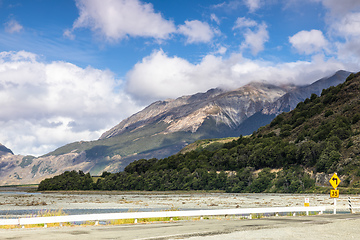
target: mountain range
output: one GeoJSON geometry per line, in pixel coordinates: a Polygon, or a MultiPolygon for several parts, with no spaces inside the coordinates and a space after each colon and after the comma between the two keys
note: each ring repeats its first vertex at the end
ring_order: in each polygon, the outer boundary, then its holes
{"type": "Polygon", "coordinates": [[[0,185],[32,183],[37,183],[45,178],[57,175],[67,170],[81,170],[85,172],[90,172],[94,175],[99,174],[104,171],[115,172],[123,170],[132,161],[143,158],[163,158],[176,153],[189,144],[200,139],[230,137],[250,134],[259,128],[271,122],[278,114],[294,109],[298,103],[310,97],[314,93],[319,95],[323,89],[343,83],[350,73],[345,71],[339,71],[331,76],[319,80],[310,85],[298,86],[290,85],[278,86],[263,82],[254,82],[234,90],[212,89],[206,92],[167,100],[154,102],[143,110],[129,117],[101,135],[100,139],[93,141],[82,141],[68,144],[40,157],[14,155],[11,150],[0,144],[0,185]]]}

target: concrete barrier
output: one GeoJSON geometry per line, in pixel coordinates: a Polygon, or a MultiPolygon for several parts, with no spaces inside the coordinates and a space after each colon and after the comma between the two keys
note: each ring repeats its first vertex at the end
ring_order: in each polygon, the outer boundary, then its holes
{"type": "Polygon", "coordinates": [[[116,213],[96,214],[76,215],[41,217],[10,219],[0,219],[0,225],[20,225],[22,226],[32,224],[44,224],[45,228],[47,223],[52,223],[80,222],[89,221],[94,221],[96,222],[104,220],[127,219],[134,219],[135,223],[141,218],[155,218],[176,217],[217,216],[240,215],[249,215],[251,219],[251,214],[289,213],[304,212],[308,215],[309,212],[319,212],[321,215],[325,210],[325,206],[313,207],[283,207],[261,208],[244,208],[230,209],[208,210],[179,211],[169,211],[147,212],[138,212],[116,213]]]}

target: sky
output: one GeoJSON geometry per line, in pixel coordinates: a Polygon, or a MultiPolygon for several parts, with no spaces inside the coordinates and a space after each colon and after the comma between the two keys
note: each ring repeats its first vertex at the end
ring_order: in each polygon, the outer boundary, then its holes
{"type": "Polygon", "coordinates": [[[76,141],[98,139],[103,132],[155,101],[203,92],[216,87],[235,89],[253,81],[265,81],[275,84],[309,84],[338,70],[360,71],[360,0],[201,0],[41,0],[0,0],[0,143],[8,147],[16,154],[40,156],[68,143],[76,141]]]}

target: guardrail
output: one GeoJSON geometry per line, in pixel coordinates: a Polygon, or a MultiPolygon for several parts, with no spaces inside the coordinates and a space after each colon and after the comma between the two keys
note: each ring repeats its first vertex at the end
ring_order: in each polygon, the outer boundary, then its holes
{"type": "Polygon", "coordinates": [[[319,212],[321,215],[325,210],[325,206],[319,206],[317,207],[283,207],[261,208],[246,208],[211,210],[176,211],[140,212],[114,213],[98,214],[75,215],[59,216],[26,218],[10,219],[0,219],[0,225],[18,225],[22,226],[32,224],[43,224],[46,228],[48,223],[59,223],[76,222],[95,221],[96,226],[100,221],[104,220],[127,219],[134,219],[134,222],[137,223],[137,219],[148,218],[178,217],[215,216],[244,215],[248,215],[251,220],[251,214],[282,213],[293,213],[294,216],[296,212],[306,212],[307,216],[311,212],[319,212]]]}

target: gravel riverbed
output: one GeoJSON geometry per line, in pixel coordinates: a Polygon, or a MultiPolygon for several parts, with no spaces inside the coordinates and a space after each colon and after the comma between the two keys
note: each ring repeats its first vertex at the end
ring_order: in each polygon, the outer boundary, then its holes
{"type": "MultiPolygon", "coordinates": [[[[69,214],[79,214],[111,212],[144,211],[175,210],[217,209],[232,208],[274,207],[281,207],[304,206],[305,198],[309,198],[310,206],[326,206],[330,211],[333,207],[334,201],[328,194],[253,194],[221,193],[183,192],[66,192],[44,193],[28,193],[16,191],[4,191],[0,189],[0,216],[11,215],[33,214],[40,211],[53,210],[62,210],[69,214]]],[[[360,207],[360,197],[356,195],[342,195],[337,200],[337,211],[349,212],[348,196],[352,201],[352,205],[360,207]]]]}

